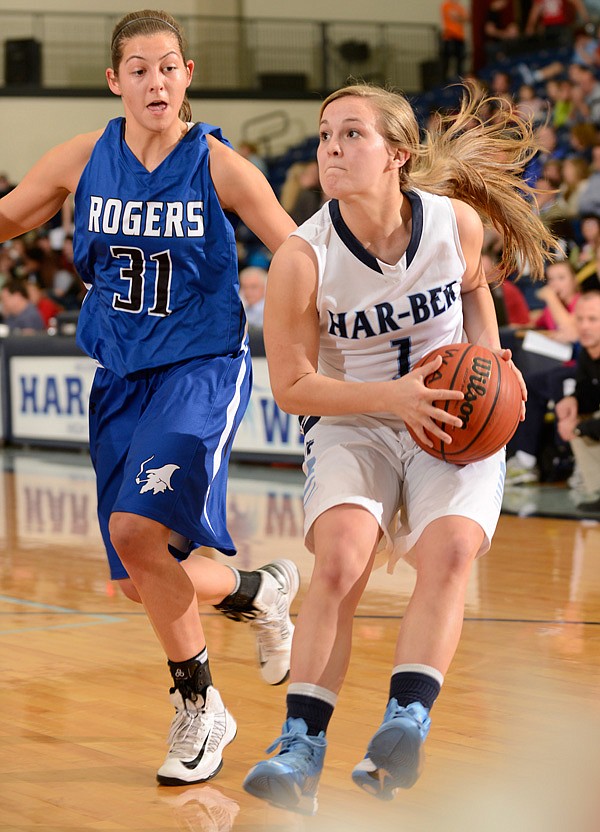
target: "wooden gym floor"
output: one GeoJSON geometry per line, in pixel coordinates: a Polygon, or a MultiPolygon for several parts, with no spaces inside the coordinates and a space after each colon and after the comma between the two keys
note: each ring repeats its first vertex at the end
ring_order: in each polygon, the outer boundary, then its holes
{"type": "MultiPolygon", "coordinates": [[[[600,525],[586,521],[502,515],[492,551],[476,565],[469,588],[462,641],[433,715],[425,770],[416,787],[383,804],[354,788],[350,776],[384,710],[394,640],[415,576],[403,563],[391,577],[381,567],[374,572],[356,618],[353,660],[331,725],[318,814],[310,819],[268,806],[242,792],[241,783],[249,767],[264,756],[264,749],[278,734],[284,714],[285,685],[273,688],[261,683],[254,661],[254,645],[250,630],[207,609],[205,618],[213,676],[238,724],[238,738],[226,749],[223,770],[208,784],[177,789],[157,787],[154,774],[166,751],[165,738],[171,718],[166,661],[141,610],[116,593],[108,579],[95,516],[94,478],[85,454],[0,450],[0,809],[0,832],[63,832],[127,830],[209,832],[381,831],[455,832],[597,832],[600,828],[600,525]]],[[[253,568],[282,555],[297,561],[303,585],[292,610],[296,611],[311,572],[311,559],[302,546],[302,474],[297,470],[233,466],[228,513],[242,568],[253,568]]]]}

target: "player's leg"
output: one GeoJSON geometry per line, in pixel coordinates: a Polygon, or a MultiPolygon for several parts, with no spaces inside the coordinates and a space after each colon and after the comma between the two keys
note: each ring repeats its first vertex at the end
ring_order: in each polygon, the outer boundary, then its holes
{"type": "Polygon", "coordinates": [[[364,508],[353,505],[341,505],[328,510],[317,519],[314,526],[315,566],[309,587],[298,617],[292,651],[292,661],[287,699],[287,715],[281,735],[270,749],[281,748],[275,757],[257,764],[249,773],[244,782],[244,787],[248,792],[273,804],[312,814],[317,809],[317,790],[326,748],[326,731],[349,663],[354,613],[369,577],[381,531],[377,520],[364,508]]]}
{"type": "Polygon", "coordinates": [[[160,411],[154,415],[147,403],[157,398],[151,388],[156,379],[148,378],[132,381],[118,379],[106,371],[100,371],[95,380],[90,401],[90,447],[98,483],[98,516],[108,555],[112,578],[123,583],[127,596],[142,601],[168,657],[173,682],[171,697],[176,712],[171,728],[169,754],[159,774],[168,783],[198,782],[212,777],[222,765],[222,750],[235,734],[235,723],[226,710],[212,682],[204,635],[199,617],[193,584],[179,563],[172,557],[168,547],[170,535],[167,524],[172,514],[172,498],[176,493],[171,483],[175,473],[182,470],[180,461],[174,466],[170,455],[178,443],[165,443],[165,465],[149,466],[150,458],[161,453],[160,411]],[[144,446],[144,431],[138,431],[145,415],[155,428],[150,431],[153,451],[144,446]],[[145,516],[144,511],[156,514],[156,518],[145,516]],[[131,453],[142,455],[132,462],[131,453]],[[159,522],[162,510],[165,522],[159,522]]]}
{"type": "MultiPolygon", "coordinates": [[[[162,441],[163,456],[173,437],[174,461],[182,467],[171,478],[183,473],[186,490],[176,497],[173,511],[169,516],[171,527],[179,533],[178,549],[183,543],[183,557],[199,545],[213,547],[227,555],[235,555],[235,547],[227,529],[226,514],[229,458],[234,437],[245,410],[250,393],[251,367],[248,350],[242,349],[238,355],[198,360],[183,368],[176,368],[161,387],[156,406],[168,419],[162,441]]],[[[222,613],[237,620],[249,621],[256,637],[259,662],[263,679],[271,684],[280,684],[288,675],[293,627],[288,611],[300,585],[297,566],[289,560],[279,560],[251,572],[210,564],[203,558],[194,558],[186,567],[201,603],[214,603],[222,613]]],[[[156,427],[152,418],[145,419],[144,428],[147,445],[151,449],[156,427]]]]}
{"type": "Polygon", "coordinates": [[[420,451],[407,456],[403,496],[404,500],[403,523],[397,541],[397,551],[417,568],[415,588],[403,619],[398,639],[384,722],[369,744],[366,757],[354,770],[353,779],[360,787],[382,799],[391,799],[397,787],[410,787],[419,776],[423,755],[423,744],[430,727],[429,712],[439,692],[444,676],[455,652],[462,628],[465,594],[474,559],[489,548],[500,515],[505,469],[505,453],[501,451],[485,460],[465,466],[448,465],[420,451]]]}
{"type": "Polygon", "coordinates": [[[205,638],[198,611],[198,603],[193,584],[179,562],[173,558],[168,548],[169,529],[151,519],[126,512],[115,512],[111,517],[109,526],[112,543],[139,596],[150,621],[167,656],[172,682],[170,697],[175,710],[169,736],[169,752],[157,775],[158,781],[165,785],[180,785],[205,781],[213,777],[221,768],[223,750],[236,736],[236,722],[225,707],[218,691],[213,684],[205,638]]]}
{"type": "MultiPolygon", "coordinates": [[[[290,617],[290,608],[299,588],[300,579],[297,565],[290,560],[280,559],[252,571],[244,571],[198,554],[192,554],[182,562],[182,567],[191,580],[199,605],[213,605],[228,618],[237,621],[248,622],[256,638],[256,652],[262,678],[269,684],[276,685],[283,683],[289,675],[291,649],[294,627],[290,617]]],[[[141,603],[140,597],[131,579],[119,581],[122,591],[132,600],[141,603]]]]}
{"type": "Polygon", "coordinates": [[[404,616],[397,643],[387,706],[382,724],[369,743],[366,756],[353,771],[353,781],[366,791],[384,800],[392,799],[397,788],[411,788],[420,775],[423,759],[423,745],[430,728],[429,713],[440,691],[443,680],[457,647],[463,623],[465,594],[473,562],[482,544],[484,532],[474,520],[451,515],[432,522],[424,531],[414,549],[417,568],[417,578],[414,590],[404,616]]]}

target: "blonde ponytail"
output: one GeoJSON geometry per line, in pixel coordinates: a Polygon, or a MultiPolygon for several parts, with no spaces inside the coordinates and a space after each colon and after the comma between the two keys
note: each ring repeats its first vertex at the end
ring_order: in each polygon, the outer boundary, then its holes
{"type": "Polygon", "coordinates": [[[417,188],[433,193],[459,199],[471,205],[477,211],[485,225],[494,227],[503,236],[503,253],[497,276],[499,283],[510,273],[519,273],[526,261],[533,278],[543,279],[545,262],[553,259],[559,243],[542,222],[535,208],[535,189],[524,182],[522,176],[526,163],[538,152],[531,123],[521,118],[505,100],[481,96],[475,85],[465,84],[463,98],[458,112],[441,118],[438,131],[421,135],[413,109],[403,95],[378,87],[360,83],[337,91],[327,98],[321,108],[321,113],[332,100],[349,95],[369,99],[379,113],[382,134],[391,146],[408,151],[412,156],[400,171],[400,186],[402,190],[417,188]]]}

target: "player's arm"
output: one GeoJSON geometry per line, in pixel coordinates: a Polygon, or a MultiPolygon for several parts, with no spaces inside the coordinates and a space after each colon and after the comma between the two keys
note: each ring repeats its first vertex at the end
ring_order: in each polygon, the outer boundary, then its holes
{"type": "Polygon", "coordinates": [[[102,132],[97,132],[78,136],[50,150],[37,162],[16,187],[0,200],[0,240],[6,240],[20,235],[43,224],[59,212],[69,193],[74,192],[84,167],[88,160],[94,145],[102,132]]]}
{"type": "Polygon", "coordinates": [[[465,331],[470,342],[479,344],[495,350],[500,349],[500,342],[496,314],[492,296],[485,275],[481,260],[481,254],[483,243],[483,225],[476,211],[464,202],[452,200],[457,220],[461,246],[466,265],[461,287],[465,331]]]}
{"type": "Polygon", "coordinates": [[[466,265],[461,290],[463,309],[463,321],[467,340],[472,343],[478,343],[491,349],[507,362],[517,376],[521,388],[523,403],[521,419],[525,418],[525,402],[527,398],[527,390],[522,374],[512,361],[511,351],[501,347],[496,313],[492,295],[486,279],[481,259],[481,253],[483,242],[483,225],[476,211],[470,206],[458,200],[452,200],[457,219],[460,241],[466,265]]]}
{"type": "Polygon", "coordinates": [[[461,426],[461,421],[433,403],[435,399],[462,398],[460,391],[449,391],[447,396],[441,391],[428,390],[423,379],[441,365],[441,357],[397,380],[382,382],[353,382],[330,378],[318,372],[320,325],[317,306],[318,265],[315,254],[306,242],[292,235],[273,256],[268,278],[264,317],[264,337],[272,390],[278,405],[288,413],[320,416],[373,413],[394,413],[411,425],[423,441],[430,443],[423,431],[443,439],[448,436],[433,420],[461,426]]]}
{"type": "Polygon", "coordinates": [[[268,181],[257,167],[214,137],[208,136],[211,176],[223,209],[235,213],[257,235],[270,251],[274,252],[296,227],[294,222],[280,205],[268,181]]]}

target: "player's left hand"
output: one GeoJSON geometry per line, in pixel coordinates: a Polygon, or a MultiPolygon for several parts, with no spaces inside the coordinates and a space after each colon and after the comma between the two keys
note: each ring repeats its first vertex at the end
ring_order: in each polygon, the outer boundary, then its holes
{"type": "Polygon", "coordinates": [[[525,381],[521,372],[514,363],[512,359],[512,351],[509,349],[493,350],[502,360],[504,360],[517,377],[521,389],[522,399],[522,405],[520,421],[524,421],[526,412],[527,390],[525,381]]]}

